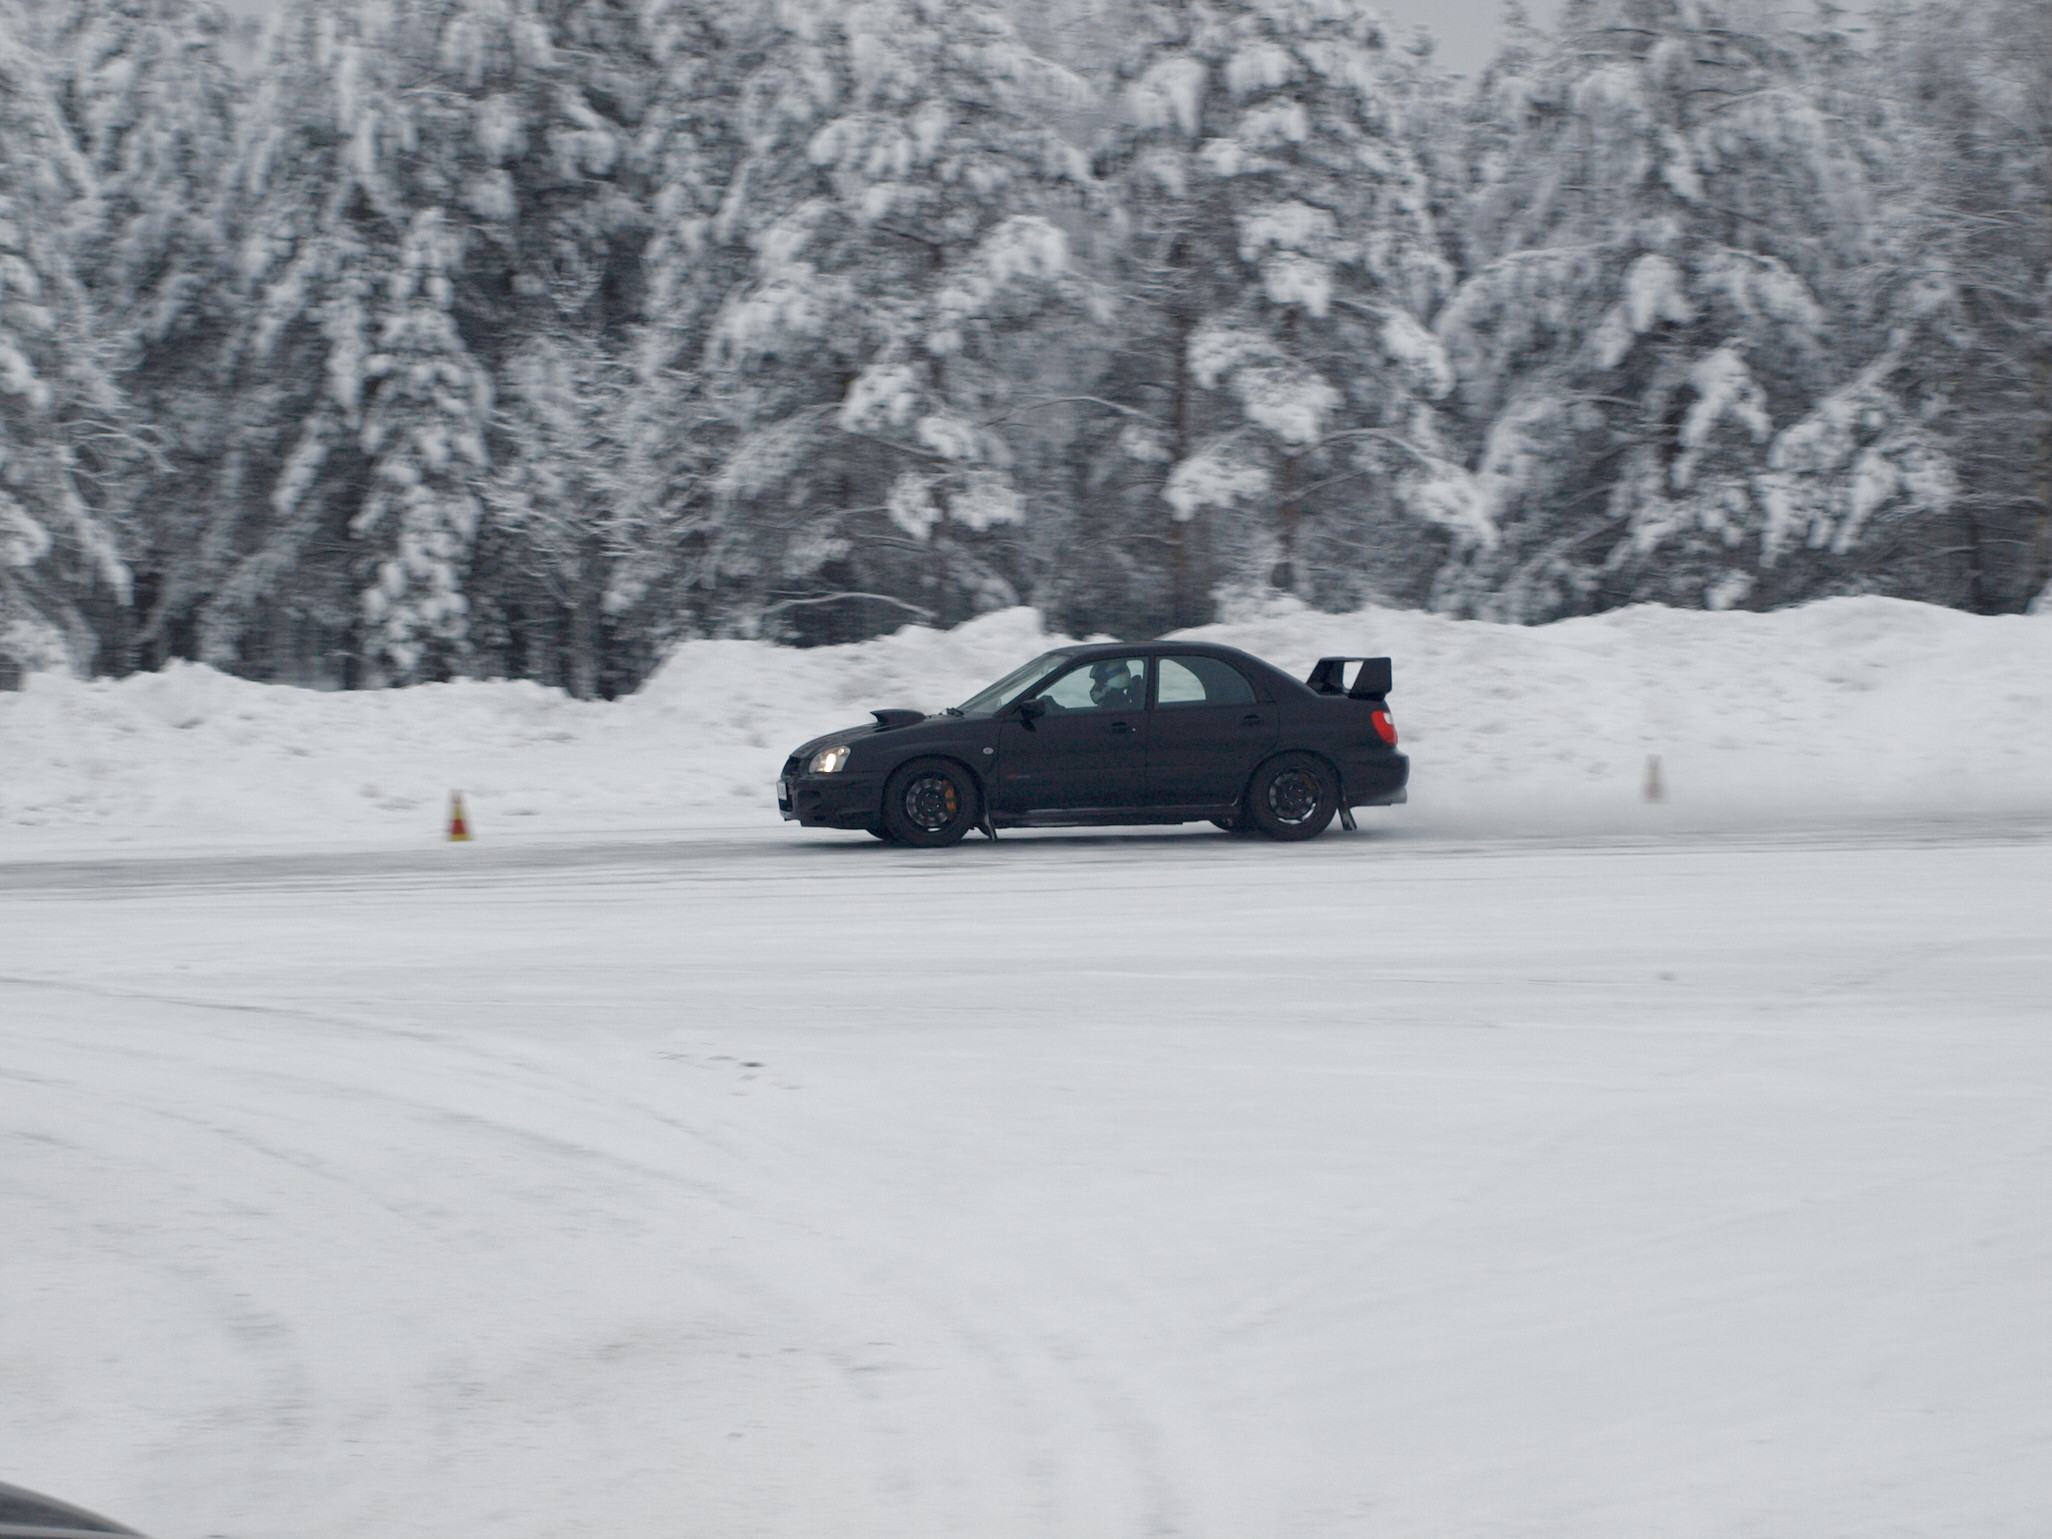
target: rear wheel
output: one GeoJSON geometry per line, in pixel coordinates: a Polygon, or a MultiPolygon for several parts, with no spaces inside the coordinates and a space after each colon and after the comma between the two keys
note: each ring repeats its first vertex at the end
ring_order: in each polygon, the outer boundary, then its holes
{"type": "Polygon", "coordinates": [[[922,759],[901,766],[887,781],[883,798],[883,837],[913,846],[938,847],[955,844],[977,823],[978,793],[966,769],[943,759],[922,759]]]}
{"type": "Polygon", "coordinates": [[[1286,753],[1261,765],[1250,782],[1246,797],[1247,821],[1262,833],[1277,840],[1298,840],[1312,838],[1329,826],[1337,807],[1337,788],[1333,771],[1322,760],[1305,753],[1286,753]]]}

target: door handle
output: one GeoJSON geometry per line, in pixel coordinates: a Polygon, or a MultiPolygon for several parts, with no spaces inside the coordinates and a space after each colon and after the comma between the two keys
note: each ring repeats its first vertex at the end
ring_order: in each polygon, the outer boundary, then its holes
{"type": "Polygon", "coordinates": [[[1253,727],[1261,725],[1264,719],[1260,714],[1250,713],[1242,717],[1241,721],[1243,726],[1253,727]]]}
{"type": "Polygon", "coordinates": [[[1131,725],[1123,721],[1119,721],[1109,725],[1109,732],[1125,734],[1130,733],[1134,730],[1131,725]]]}

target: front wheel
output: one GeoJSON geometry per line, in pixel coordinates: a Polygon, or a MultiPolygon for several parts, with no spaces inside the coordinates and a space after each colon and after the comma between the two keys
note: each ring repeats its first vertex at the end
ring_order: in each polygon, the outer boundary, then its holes
{"type": "Polygon", "coordinates": [[[922,759],[901,766],[887,781],[883,797],[883,830],[888,839],[911,846],[940,847],[955,844],[977,823],[978,793],[966,769],[943,759],[922,759]]]}
{"type": "Polygon", "coordinates": [[[1245,802],[1247,819],[1251,826],[1271,838],[1281,840],[1309,839],[1326,829],[1336,812],[1338,797],[1336,779],[1330,767],[1311,754],[1287,753],[1268,761],[1257,770],[1248,787],[1245,802]]]}

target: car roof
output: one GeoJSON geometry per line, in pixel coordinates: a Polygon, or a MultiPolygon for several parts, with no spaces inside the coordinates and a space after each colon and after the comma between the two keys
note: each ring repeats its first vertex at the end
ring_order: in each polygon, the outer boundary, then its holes
{"type": "Polygon", "coordinates": [[[1261,663],[1259,659],[1239,649],[1214,643],[1168,640],[1154,640],[1141,642],[1084,643],[1053,649],[1054,653],[1081,660],[1100,657],[1129,657],[1137,655],[1210,655],[1233,660],[1261,663]]]}
{"type": "Polygon", "coordinates": [[[1053,649],[1050,654],[1081,661],[1138,656],[1189,655],[1209,656],[1228,661],[1274,685],[1279,683],[1309,694],[1307,687],[1277,667],[1241,649],[1216,643],[1166,638],[1140,642],[1084,643],[1053,649]]]}

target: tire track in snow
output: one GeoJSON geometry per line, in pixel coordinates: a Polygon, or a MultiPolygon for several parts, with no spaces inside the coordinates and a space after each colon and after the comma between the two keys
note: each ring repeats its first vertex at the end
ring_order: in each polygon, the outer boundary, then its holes
{"type": "MultiPolygon", "coordinates": [[[[722,1142],[728,1168],[716,1179],[693,1175],[423,1093],[362,1085],[338,1056],[329,1072],[288,1066],[299,1053],[247,1036],[197,1035],[182,1026],[162,1046],[42,1028],[16,1040],[65,1074],[38,1079],[69,1092],[79,1122],[159,1123],[200,1142],[240,1151],[224,1163],[248,1171],[251,1158],[277,1174],[241,1176],[216,1198],[253,1229],[294,1208],[339,1218],[348,1251],[387,1256],[413,1254],[424,1271],[460,1268],[462,1253],[434,1243],[451,1216],[435,1192],[396,1186],[320,1137],[292,1139],[290,1130],[406,1124],[410,1159],[444,1168],[485,1168],[510,1143],[518,1171],[490,1184],[465,1183],[464,1196],[483,1205],[475,1223],[504,1222],[511,1202],[520,1228],[587,1232],[594,1223],[632,1229],[665,1189],[745,1222],[718,1257],[675,1256],[716,1318],[782,1321],[799,1354],[815,1354],[841,1384],[840,1438],[871,1450],[864,1462],[912,1487],[956,1487],[966,1525],[993,1481],[1012,1490],[1004,1505],[1043,1514],[1058,1531],[1093,1532],[1093,1513],[1162,1509],[1158,1478],[1153,1498],[1120,1498],[1121,1472],[1094,1459],[1086,1476],[1062,1462],[1072,1428],[1092,1424],[1117,1437],[1123,1418],[1032,1345],[965,1314],[948,1292],[913,1281],[931,1274],[931,1254],[901,1255],[881,1264],[875,1238],[848,1234],[815,1216],[760,1214],[760,1192],[787,1183],[802,1146],[779,1147],[768,1174],[730,1137],[722,1142]],[[918,1342],[923,1375],[944,1380],[951,1400],[987,1407],[983,1430],[952,1452],[925,1447],[912,1456],[861,1410],[878,1400],[873,1366],[834,1344],[847,1326],[789,1277],[823,1269],[860,1275],[863,1327],[882,1338],[918,1342]],[[809,1268],[744,1258],[788,1255],[794,1245],[813,1259],[809,1268]],[[995,1448],[1017,1450],[1009,1468],[989,1462],[995,1448]],[[787,1231],[782,1241],[756,1234],[765,1224],[787,1231]]],[[[262,1303],[209,1260],[170,1267],[181,1292],[205,1311],[190,1327],[229,1343],[244,1367],[216,1371],[214,1379],[249,1381],[218,1413],[214,1433],[265,1448],[264,1459],[305,1460],[321,1438],[364,1440],[386,1430],[378,1417],[365,1418],[362,1392],[339,1394],[309,1330],[296,1328],[288,1294],[262,1303]]],[[[466,1103],[492,1088],[531,1089],[536,1066],[494,1060],[475,1045],[333,1012],[277,1012],[260,1003],[155,996],[139,990],[57,985],[69,999],[167,1007],[179,1015],[221,1012],[258,1029],[266,1020],[387,1037],[419,1063],[457,1054],[466,1103]]],[[[429,1321],[404,1305],[387,1311],[400,1338],[387,1367],[431,1403],[470,1399],[501,1375],[479,1343],[429,1348],[429,1321]],[[416,1356],[430,1360],[433,1381],[419,1381],[416,1356]]],[[[555,1113],[568,1101],[610,1122],[616,1140],[653,1121],[674,1133],[684,1125],[619,1087],[557,1079],[551,1083],[555,1113]]],[[[116,1247],[108,1261],[130,1269],[140,1257],[116,1247]]],[[[451,1434],[444,1426],[421,1429],[445,1446],[451,1434]]],[[[83,1145],[88,1158],[117,1153],[83,1145]]]]}
{"type": "MultiPolygon", "coordinates": [[[[1725,1136],[1773,1132],[1825,1176],[1888,1154],[1903,1136],[1966,1151],[2036,1062],[2019,1048],[2008,1080],[1972,1077],[2010,1022],[1949,1023],[1898,1121],[1840,1143],[1758,1091],[1786,1079],[1841,1115],[1863,1112],[1868,1059],[1923,1065],[1908,1024],[1870,1033],[1868,956],[1896,954],[1895,929],[1723,993],[1653,984],[1678,936],[1705,960],[1790,942],[1775,926],[1660,904],[1756,865],[1736,844],[1471,853],[1342,840],[1283,850],[1212,840],[1049,836],[933,860],[833,841],[761,855],[747,840],[703,869],[676,857],[401,871],[319,869],[113,893],[87,872],[64,907],[0,897],[0,919],[53,944],[29,953],[47,976],[0,989],[22,1084],[42,1131],[90,1130],[86,1152],[38,1154],[67,1249],[79,1277],[193,1268],[144,1317],[233,1342],[234,1363],[130,1333],[61,1358],[87,1405],[164,1409],[170,1432],[74,1423],[61,1441],[27,1426],[23,1446],[111,1451],[174,1497],[150,1529],[314,1539],[343,1528],[391,1539],[455,1532],[556,1539],[604,1515],[621,1532],[894,1539],[1328,1531],[1336,1515],[1426,1532],[1363,1427],[1402,1444],[1404,1423],[1345,1399],[1356,1363],[1381,1371],[1368,1397],[1445,1395],[1418,1367],[1552,1374],[1546,1334],[1585,1317],[1595,1343],[1620,1272],[1647,1287],[1631,1348],[1656,1357],[1697,1312],[1749,1324],[1747,1289],[1710,1287],[1734,1252],[1771,1280],[1816,1218],[1844,1224],[1876,1276],[1901,1249],[1896,1224],[1852,1221],[1945,1188],[1814,1184],[1844,1201],[1804,1206],[1693,1166],[1695,1122],[1663,1127],[1672,1085],[1725,1136]],[[1646,1152],[1678,1157],[1711,1197],[1688,1223],[1628,1168],[1646,1152]],[[158,1351],[208,1392],[128,1385],[95,1362],[158,1351]],[[1855,991],[1836,1020],[1756,1015],[1818,984],[1855,991]],[[1951,1146],[1921,1125],[1957,1084],[1986,1084],[1951,1146]],[[224,928],[259,948],[298,925],[313,939],[274,960],[206,949],[224,928]],[[1272,1302],[1271,1325],[1222,1340],[1246,1300],[1272,1302]],[[1195,968],[1189,992],[1158,1021],[1138,1007],[1195,968]],[[526,916],[507,943],[464,965],[448,958],[526,916]],[[1388,905],[1411,913],[1364,954],[1359,938],[1388,905]]],[[[1579,1454],[1606,1433],[1551,1410],[1525,1443],[1490,1439],[1499,1401],[1453,1398],[1436,1414],[1477,1419],[1476,1444],[1440,1444],[1436,1520],[1492,1498],[1456,1477],[1482,1468],[1507,1505],[1546,1487],[1536,1449],[1579,1454]]],[[[1966,1245],[2020,1224],[2030,1189],[1948,1153],[1929,1162],[1988,1193],[1940,1302],[1976,1280],[1966,1245]]],[[[1827,901],[1865,903],[1881,865],[1860,859],[1787,862],[1748,881],[1810,880],[1827,901]]],[[[2030,854],[1944,863],[1956,890],[1999,863],[2023,894],[2030,854]]],[[[1709,1443],[1687,1419],[1658,1424],[1645,1463],[1709,1443]]],[[[1845,1478],[1824,1479],[1852,1523],[1874,1516],[1845,1478]]],[[[1886,1297],[1873,1319],[1919,1318],[1886,1297]]]]}

